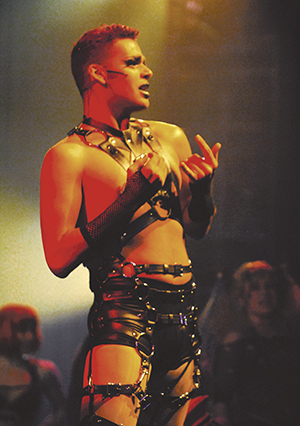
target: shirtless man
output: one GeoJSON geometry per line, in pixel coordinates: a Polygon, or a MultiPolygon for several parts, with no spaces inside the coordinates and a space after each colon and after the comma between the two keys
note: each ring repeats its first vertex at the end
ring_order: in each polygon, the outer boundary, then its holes
{"type": "Polygon", "coordinates": [[[131,426],[136,425],[141,412],[150,413],[144,424],[159,425],[183,425],[188,405],[183,403],[194,395],[194,373],[199,374],[195,365],[200,352],[196,334],[194,296],[195,285],[185,243],[184,232],[196,238],[202,238],[209,227],[215,209],[211,193],[211,180],[218,163],[218,153],[221,146],[217,143],[211,149],[199,135],[195,137],[203,155],[192,154],[189,143],[183,131],[176,126],[160,122],[136,120],[131,119],[131,114],[149,107],[149,79],[153,75],[137,42],[138,30],[120,25],[104,25],[83,35],[74,46],[72,53],[72,71],[83,100],[84,120],[46,154],[41,173],[41,227],[46,260],[52,272],[63,279],[82,262],[90,271],[90,286],[95,295],[95,302],[89,314],[89,329],[93,342],[92,348],[87,357],[83,385],[84,389],[81,412],[82,424],[120,425],[131,426]],[[158,395],[149,395],[149,377],[161,385],[167,382],[158,395]],[[171,399],[176,410],[170,411],[171,399]],[[162,402],[161,392],[168,395],[162,402]]]}

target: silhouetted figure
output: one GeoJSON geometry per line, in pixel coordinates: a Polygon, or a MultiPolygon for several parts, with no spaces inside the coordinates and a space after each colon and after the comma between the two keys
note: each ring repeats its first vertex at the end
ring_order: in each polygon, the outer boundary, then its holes
{"type": "Polygon", "coordinates": [[[64,425],[65,396],[59,371],[53,362],[36,358],[32,356],[40,347],[42,337],[39,320],[37,313],[33,308],[21,305],[13,304],[2,307],[0,311],[0,426],[31,426],[36,425],[41,407],[43,394],[51,404],[51,412],[38,426],[60,426],[64,425]]]}
{"type": "Polygon", "coordinates": [[[300,424],[300,408],[299,404],[300,386],[300,354],[298,322],[299,316],[299,288],[282,268],[274,268],[264,261],[256,261],[243,264],[236,272],[233,277],[220,285],[213,296],[214,300],[203,322],[204,352],[203,368],[206,376],[211,383],[210,389],[213,400],[214,417],[221,425],[240,426],[284,426],[300,424]]]}

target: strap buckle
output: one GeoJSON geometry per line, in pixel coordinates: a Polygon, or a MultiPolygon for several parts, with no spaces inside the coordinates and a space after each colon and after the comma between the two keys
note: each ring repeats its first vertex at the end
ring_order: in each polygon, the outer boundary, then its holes
{"type": "Polygon", "coordinates": [[[122,391],[122,387],[121,383],[108,383],[106,387],[106,395],[110,397],[111,396],[118,396],[120,395],[122,391]]]}
{"type": "Polygon", "coordinates": [[[182,314],[183,313],[179,313],[179,317],[180,325],[185,326],[189,325],[188,324],[188,320],[187,316],[182,314]]]}
{"type": "Polygon", "coordinates": [[[148,361],[146,366],[148,371],[149,371],[149,367],[148,363],[150,358],[154,355],[154,346],[152,342],[151,338],[147,333],[143,332],[136,338],[135,345],[136,349],[140,356],[148,361]],[[143,351],[142,351],[140,339],[144,339],[144,346],[147,342],[151,348],[150,350],[149,348],[149,353],[147,354],[143,351]]]}
{"type": "Polygon", "coordinates": [[[184,270],[183,266],[180,264],[175,264],[174,267],[174,274],[175,278],[177,276],[183,276],[184,270]]]}

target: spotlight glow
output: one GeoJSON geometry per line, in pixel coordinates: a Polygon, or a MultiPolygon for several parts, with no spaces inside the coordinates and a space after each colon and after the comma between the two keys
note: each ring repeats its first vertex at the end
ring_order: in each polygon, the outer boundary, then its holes
{"type": "Polygon", "coordinates": [[[68,316],[80,310],[87,311],[92,302],[92,295],[88,286],[88,272],[85,268],[80,267],[65,279],[59,279],[50,272],[44,258],[41,238],[38,207],[25,200],[18,194],[1,194],[1,203],[2,207],[1,218],[1,247],[0,251],[1,261],[0,275],[1,279],[1,305],[13,302],[30,305],[36,308],[42,318],[47,317],[48,320],[68,316]]]}

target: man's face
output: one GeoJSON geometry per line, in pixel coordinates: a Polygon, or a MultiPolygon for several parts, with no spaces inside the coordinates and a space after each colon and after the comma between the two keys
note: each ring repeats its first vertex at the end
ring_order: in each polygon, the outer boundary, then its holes
{"type": "Polygon", "coordinates": [[[114,40],[108,54],[108,58],[101,64],[107,71],[108,80],[107,87],[111,93],[109,101],[111,108],[117,112],[124,111],[132,112],[144,109],[149,107],[149,100],[150,94],[148,90],[149,85],[148,80],[152,77],[152,72],[146,65],[145,59],[137,42],[134,40],[127,38],[114,40]]]}

